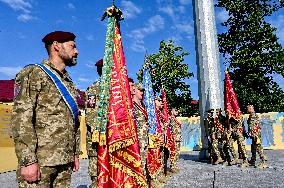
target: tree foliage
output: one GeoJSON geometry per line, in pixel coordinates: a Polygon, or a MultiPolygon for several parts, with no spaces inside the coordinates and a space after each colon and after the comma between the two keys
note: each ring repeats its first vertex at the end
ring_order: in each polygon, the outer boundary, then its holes
{"type": "MultiPolygon", "coordinates": [[[[183,51],[183,47],[179,46],[176,46],[172,40],[168,41],[161,41],[159,51],[158,53],[152,54],[146,57],[147,66],[151,71],[151,79],[153,83],[153,89],[157,96],[161,91],[163,86],[168,100],[169,108],[175,107],[180,109],[180,115],[189,116],[196,113],[196,108],[191,107],[191,95],[190,86],[184,81],[194,75],[189,72],[187,63],[183,65],[184,57],[190,54],[183,51]]],[[[138,77],[138,80],[142,81],[143,68],[137,73],[138,77]]]]}
{"type": "Polygon", "coordinates": [[[227,27],[227,31],[218,35],[220,53],[221,52],[225,60],[225,64],[229,65],[229,70],[235,91],[237,95],[242,111],[245,111],[246,105],[251,104],[255,105],[256,110],[260,112],[277,111],[284,111],[284,93],[277,83],[273,81],[272,75],[277,74],[284,76],[284,53],[282,47],[278,42],[278,39],[275,33],[276,29],[267,22],[267,18],[273,14],[276,11],[283,7],[284,1],[268,0],[257,0],[253,1],[243,0],[219,0],[216,6],[225,8],[229,15],[228,20],[221,24],[222,26],[227,27]]]}

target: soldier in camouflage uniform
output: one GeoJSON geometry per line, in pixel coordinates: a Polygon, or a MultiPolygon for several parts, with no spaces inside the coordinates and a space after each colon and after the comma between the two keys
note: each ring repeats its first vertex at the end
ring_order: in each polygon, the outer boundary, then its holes
{"type": "Polygon", "coordinates": [[[136,118],[137,128],[138,138],[139,142],[140,152],[142,163],[142,167],[144,171],[145,176],[147,175],[146,170],[146,165],[147,153],[148,147],[147,149],[148,143],[148,137],[147,130],[148,132],[147,114],[146,110],[142,103],[144,89],[143,89],[141,84],[137,84],[135,87],[135,94],[133,97],[133,102],[135,118],[136,118]]]}
{"type": "MultiPolygon", "coordinates": [[[[15,98],[12,119],[12,128],[16,154],[18,159],[17,180],[20,187],[69,187],[71,180],[71,172],[79,170],[79,158],[80,150],[79,146],[80,140],[79,122],[74,119],[71,112],[53,81],[39,66],[31,65],[26,67],[18,73],[15,79],[16,85],[15,87],[17,92],[15,98]]],[[[41,62],[64,83],[73,98],[77,96],[77,91],[67,71],[65,70],[66,66],[75,66],[78,53],[74,40],[76,36],[72,33],[66,32],[52,32],[45,36],[42,40],[45,44],[50,59],[41,62]]]]}
{"type": "MultiPolygon", "coordinates": [[[[92,132],[91,128],[96,126],[95,125],[95,120],[97,116],[96,102],[100,101],[99,100],[99,96],[100,80],[98,80],[88,87],[86,91],[86,98],[87,96],[86,103],[86,125],[87,129],[86,142],[86,146],[89,162],[89,174],[92,182],[90,186],[90,188],[95,188],[97,185],[98,171],[97,167],[98,155],[98,143],[94,142],[92,142],[92,132]]],[[[100,77],[101,77],[102,73],[103,60],[101,59],[95,64],[97,67],[97,72],[100,77]]]]}
{"type": "Polygon", "coordinates": [[[205,120],[205,126],[208,130],[208,134],[207,134],[210,146],[210,152],[211,164],[213,160],[214,162],[214,158],[216,158],[215,162],[212,164],[218,164],[222,162],[223,161],[220,154],[218,146],[219,144],[219,138],[221,138],[221,135],[215,124],[214,120],[213,115],[214,110],[212,109],[208,111],[208,116],[205,120]]]}
{"type": "Polygon", "coordinates": [[[245,138],[246,134],[243,122],[243,119],[237,120],[232,117],[229,117],[229,113],[230,112],[226,111],[227,117],[226,132],[227,136],[226,134],[227,141],[226,146],[227,151],[230,151],[234,159],[231,162],[229,154],[227,155],[228,159],[230,165],[233,165],[239,163],[239,162],[236,151],[233,145],[234,142],[237,141],[238,147],[241,150],[238,152],[242,153],[243,157],[243,161],[241,167],[247,167],[248,165],[247,154],[245,146],[245,138]]]}
{"type": "MultiPolygon", "coordinates": [[[[163,101],[160,97],[156,96],[155,99],[155,105],[158,113],[156,115],[159,122],[161,126],[163,135],[163,139],[165,139],[165,126],[164,119],[162,111],[163,107],[163,101]]],[[[164,145],[160,147],[161,153],[161,158],[162,164],[164,171],[162,170],[160,173],[158,178],[157,178],[159,182],[163,183],[166,182],[165,171],[165,160],[168,158],[169,152],[165,146],[164,145]]]]}
{"type": "Polygon", "coordinates": [[[225,151],[226,150],[225,146],[226,142],[225,135],[225,130],[226,118],[222,113],[222,109],[220,108],[218,109],[216,109],[216,117],[214,118],[214,122],[217,132],[218,144],[219,142],[220,147],[219,149],[221,157],[225,160],[226,156],[225,151]]]}
{"type": "Polygon", "coordinates": [[[175,172],[179,171],[179,168],[177,166],[178,159],[180,154],[180,150],[182,138],[181,129],[181,124],[176,118],[176,117],[178,114],[178,110],[176,108],[172,108],[170,120],[170,124],[172,128],[174,136],[175,143],[176,157],[174,161],[171,161],[171,165],[173,169],[174,173],[175,172]]]}
{"type": "Polygon", "coordinates": [[[252,156],[251,161],[251,165],[255,166],[256,158],[256,153],[257,151],[259,155],[261,160],[260,164],[257,166],[255,167],[262,168],[267,168],[267,160],[264,154],[263,149],[261,143],[261,129],[258,115],[256,115],[253,105],[248,105],[247,108],[248,113],[250,114],[248,120],[247,119],[248,126],[248,130],[250,138],[251,136],[252,141],[251,148],[252,156]]]}

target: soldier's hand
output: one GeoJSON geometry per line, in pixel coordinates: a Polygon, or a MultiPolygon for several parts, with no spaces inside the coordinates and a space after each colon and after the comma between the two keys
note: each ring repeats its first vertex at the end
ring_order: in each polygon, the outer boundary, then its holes
{"type": "Polygon", "coordinates": [[[40,169],[38,163],[34,163],[30,165],[29,166],[21,167],[20,171],[20,175],[28,182],[34,182],[40,179],[40,169]]]}
{"type": "Polygon", "coordinates": [[[74,162],[73,171],[76,172],[80,169],[79,168],[80,165],[78,156],[76,156],[78,155],[74,156],[74,162]]]}

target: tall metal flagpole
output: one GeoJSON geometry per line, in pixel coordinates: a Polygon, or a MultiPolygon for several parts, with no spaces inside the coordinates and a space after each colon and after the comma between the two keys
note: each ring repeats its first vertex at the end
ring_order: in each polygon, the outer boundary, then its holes
{"type": "Polygon", "coordinates": [[[208,141],[206,137],[206,133],[207,129],[204,125],[204,121],[203,121],[206,116],[206,110],[212,109],[223,108],[224,104],[223,99],[222,85],[220,68],[217,36],[215,19],[214,12],[214,4],[213,0],[193,0],[193,4],[195,25],[196,51],[196,56],[198,72],[198,78],[199,100],[200,117],[201,131],[202,151],[200,153],[200,158],[203,159],[208,157],[208,141]]]}

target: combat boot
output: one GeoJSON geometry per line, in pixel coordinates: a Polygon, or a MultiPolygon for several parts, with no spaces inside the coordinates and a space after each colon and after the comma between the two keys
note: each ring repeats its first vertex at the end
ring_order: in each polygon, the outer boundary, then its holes
{"type": "Polygon", "coordinates": [[[224,161],[222,159],[220,155],[215,162],[212,164],[216,165],[224,161]]]}
{"type": "Polygon", "coordinates": [[[161,175],[156,179],[161,183],[165,183],[167,181],[167,177],[163,176],[165,175],[161,175]]]}
{"type": "Polygon", "coordinates": [[[268,168],[267,164],[265,160],[263,160],[255,167],[259,169],[268,168]]]}
{"type": "Polygon", "coordinates": [[[248,160],[246,159],[244,159],[241,166],[243,168],[245,168],[249,166],[248,160]]]}
{"type": "Polygon", "coordinates": [[[231,165],[235,165],[239,163],[239,162],[238,158],[234,158],[230,163],[231,165]]]}
{"type": "Polygon", "coordinates": [[[249,161],[249,165],[252,166],[254,166],[255,168],[256,164],[256,161],[252,159],[249,161]]]}

